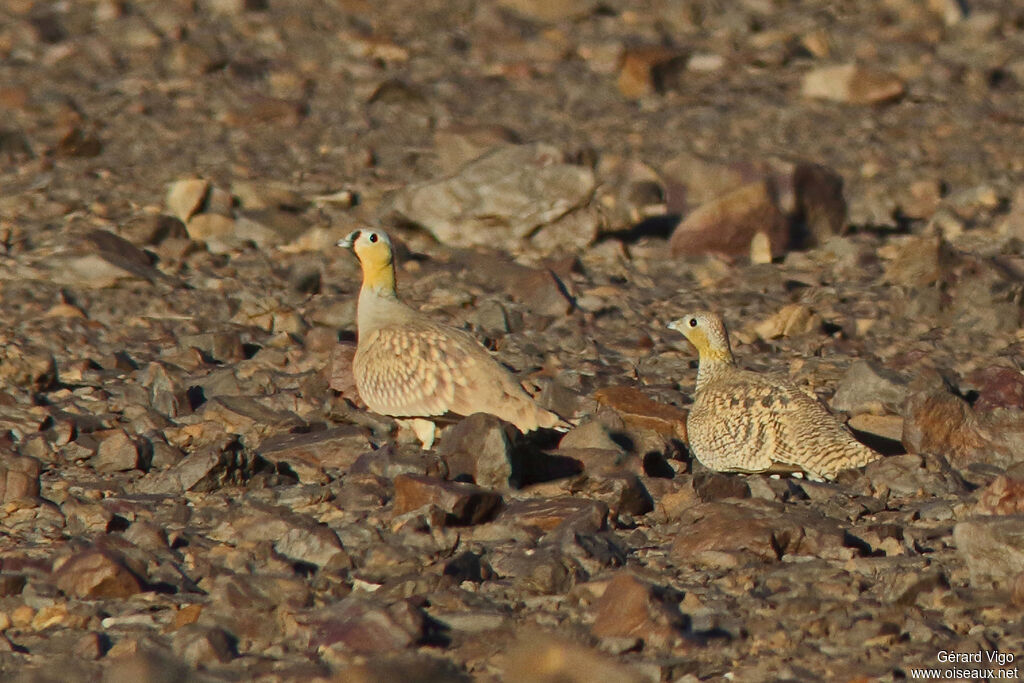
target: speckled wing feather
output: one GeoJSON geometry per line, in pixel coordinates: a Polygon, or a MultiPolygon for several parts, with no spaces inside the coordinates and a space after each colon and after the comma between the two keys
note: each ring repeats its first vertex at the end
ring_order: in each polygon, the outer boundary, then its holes
{"type": "Polygon", "coordinates": [[[400,324],[382,326],[369,333],[366,339],[361,339],[353,364],[353,370],[361,397],[368,407],[379,413],[396,416],[436,416],[451,411],[461,387],[464,391],[466,370],[478,362],[467,342],[451,335],[460,331],[409,321],[404,321],[400,324]]]}
{"type": "Polygon", "coordinates": [[[700,460],[714,469],[751,472],[768,470],[774,462],[797,466],[816,477],[831,477],[845,469],[861,466],[879,457],[876,453],[859,442],[814,398],[790,382],[748,371],[735,370],[704,387],[691,410],[688,421],[690,440],[700,460]]]}

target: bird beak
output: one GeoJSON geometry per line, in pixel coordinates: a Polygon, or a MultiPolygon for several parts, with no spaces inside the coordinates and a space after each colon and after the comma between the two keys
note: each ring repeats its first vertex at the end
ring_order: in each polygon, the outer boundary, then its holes
{"type": "Polygon", "coordinates": [[[667,328],[679,332],[680,330],[680,326],[681,320],[676,319],[672,321],[667,324],[667,328]]]}
{"type": "Polygon", "coordinates": [[[355,241],[360,235],[360,230],[355,230],[348,235],[343,239],[337,242],[337,246],[342,248],[351,249],[355,241]]]}

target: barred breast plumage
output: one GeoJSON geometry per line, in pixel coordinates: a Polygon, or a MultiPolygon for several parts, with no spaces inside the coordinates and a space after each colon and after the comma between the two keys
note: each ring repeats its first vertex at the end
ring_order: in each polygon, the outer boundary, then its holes
{"type": "Polygon", "coordinates": [[[798,468],[814,478],[831,479],[844,470],[863,466],[882,456],[855,439],[849,432],[818,400],[787,379],[737,368],[732,354],[726,329],[720,317],[712,313],[702,312],[687,315],[670,323],[669,327],[683,333],[699,352],[699,367],[694,399],[687,421],[691,453],[708,468],[720,471],[761,472],[780,466],[798,468]]]}

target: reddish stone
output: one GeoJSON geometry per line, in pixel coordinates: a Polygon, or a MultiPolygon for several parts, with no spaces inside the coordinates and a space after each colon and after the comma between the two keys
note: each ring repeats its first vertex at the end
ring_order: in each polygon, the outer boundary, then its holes
{"type": "Polygon", "coordinates": [[[595,400],[600,404],[608,406],[618,413],[627,426],[635,429],[650,430],[666,436],[677,438],[686,443],[687,439],[686,425],[687,411],[667,404],[660,403],[651,399],[638,389],[626,386],[604,387],[595,392],[595,400]]]}

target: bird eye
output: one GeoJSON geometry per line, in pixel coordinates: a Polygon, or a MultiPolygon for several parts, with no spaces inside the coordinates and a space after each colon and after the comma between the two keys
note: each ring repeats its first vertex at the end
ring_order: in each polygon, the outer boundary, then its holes
{"type": "Polygon", "coordinates": [[[689,326],[693,328],[697,327],[698,323],[697,319],[695,318],[690,318],[688,322],[689,326]]]}
{"type": "Polygon", "coordinates": [[[376,243],[378,240],[378,235],[375,233],[371,233],[368,239],[372,243],[376,243]]]}

